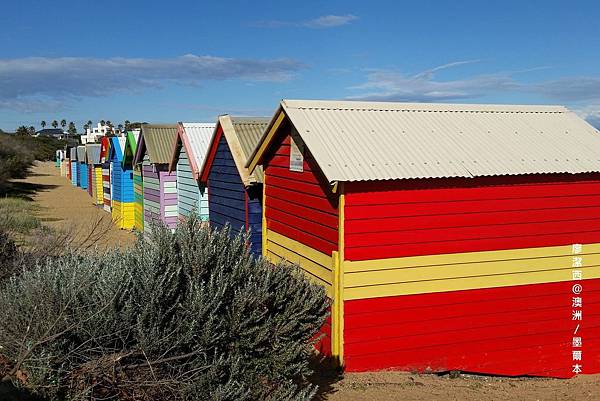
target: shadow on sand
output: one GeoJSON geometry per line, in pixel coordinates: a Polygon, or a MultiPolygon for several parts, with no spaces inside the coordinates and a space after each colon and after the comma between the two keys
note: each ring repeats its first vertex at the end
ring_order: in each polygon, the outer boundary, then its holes
{"type": "Polygon", "coordinates": [[[53,189],[57,187],[57,185],[51,185],[30,183],[21,181],[13,181],[6,184],[5,186],[0,188],[0,197],[16,197],[26,199],[31,201],[36,193],[44,191],[48,191],[53,189]]]}
{"type": "Polygon", "coordinates": [[[341,368],[337,367],[333,361],[327,358],[319,360],[315,358],[311,364],[314,373],[310,379],[312,383],[318,386],[318,390],[314,400],[317,401],[322,401],[326,400],[328,395],[335,392],[334,384],[343,379],[343,373],[341,368]]]}

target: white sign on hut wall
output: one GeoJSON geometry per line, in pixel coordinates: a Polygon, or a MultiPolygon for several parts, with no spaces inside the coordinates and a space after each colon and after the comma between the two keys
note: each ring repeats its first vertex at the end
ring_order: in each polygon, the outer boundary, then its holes
{"type": "Polygon", "coordinates": [[[303,172],[303,164],[304,160],[303,153],[303,145],[300,138],[297,134],[292,133],[290,143],[290,164],[289,170],[295,172],[303,172]]]}

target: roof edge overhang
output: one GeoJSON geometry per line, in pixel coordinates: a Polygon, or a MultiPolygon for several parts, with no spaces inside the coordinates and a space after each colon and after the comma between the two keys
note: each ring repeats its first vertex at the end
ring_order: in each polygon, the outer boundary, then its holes
{"type": "Polygon", "coordinates": [[[141,159],[143,159],[143,155],[144,151],[142,151],[142,147],[145,151],[144,129],[144,126],[148,124],[141,124],[140,131],[137,143],[135,155],[134,155],[132,163],[134,166],[140,163],[141,163],[141,159]]]}
{"type": "Polygon", "coordinates": [[[286,116],[283,105],[283,100],[276,110],[269,124],[263,134],[257,145],[248,159],[245,165],[251,175],[256,168],[262,161],[266,151],[273,140],[278,129],[286,116]]]}
{"type": "Polygon", "coordinates": [[[256,178],[245,166],[247,159],[246,155],[243,150],[237,133],[232,120],[232,116],[228,115],[224,115],[219,117],[220,122],[223,134],[225,137],[240,177],[243,184],[247,187],[257,182],[256,178]]]}
{"type": "Polygon", "coordinates": [[[203,161],[202,165],[199,170],[197,180],[202,183],[206,184],[208,181],[208,177],[213,160],[216,153],[216,147],[220,138],[222,134],[221,119],[222,116],[218,116],[213,133],[211,137],[207,151],[207,154],[203,161]]]}
{"type": "MultiPolygon", "coordinates": [[[[183,143],[183,136],[185,136],[185,130],[183,126],[182,122],[177,122],[177,132],[171,151],[171,157],[168,166],[168,172],[171,173],[176,169],[176,164],[178,160],[179,155],[177,151],[180,143],[183,143]]],[[[186,151],[187,153],[187,146],[186,151]]]]}

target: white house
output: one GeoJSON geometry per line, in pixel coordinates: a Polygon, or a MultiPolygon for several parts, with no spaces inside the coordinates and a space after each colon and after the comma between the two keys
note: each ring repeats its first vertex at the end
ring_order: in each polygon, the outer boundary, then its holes
{"type": "Polygon", "coordinates": [[[119,130],[113,127],[106,125],[101,125],[99,122],[96,127],[88,127],[85,134],[81,136],[81,142],[82,144],[99,142],[101,137],[105,136],[106,134],[111,132],[119,136],[119,130]]]}

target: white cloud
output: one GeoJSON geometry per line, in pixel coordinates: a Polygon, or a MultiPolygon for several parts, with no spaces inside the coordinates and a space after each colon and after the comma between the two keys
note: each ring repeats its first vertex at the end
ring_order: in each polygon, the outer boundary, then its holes
{"type": "Polygon", "coordinates": [[[189,54],[180,57],[159,59],[141,58],[93,58],[71,57],[51,58],[35,57],[15,59],[0,59],[0,108],[8,108],[21,111],[37,111],[54,107],[64,102],[81,97],[101,96],[124,91],[139,91],[149,87],[158,88],[170,83],[186,85],[197,85],[205,81],[217,80],[268,81],[275,82],[289,80],[298,71],[304,68],[304,64],[292,59],[243,59],[208,56],[198,56],[189,54]]]}
{"type": "Polygon", "coordinates": [[[506,93],[510,92],[535,94],[554,101],[569,102],[577,102],[595,100],[600,100],[600,77],[573,76],[533,83],[527,83],[519,81],[514,76],[520,73],[530,72],[549,67],[541,67],[520,71],[475,75],[464,79],[442,80],[436,78],[436,73],[446,69],[479,62],[479,60],[468,60],[449,63],[426,70],[413,75],[407,75],[397,71],[383,70],[373,70],[367,73],[367,81],[350,89],[363,92],[351,97],[359,99],[401,101],[435,101],[472,99],[500,92],[506,93]]]}
{"type": "Polygon", "coordinates": [[[509,89],[514,87],[514,83],[510,77],[498,74],[476,76],[465,79],[441,81],[435,79],[435,74],[442,70],[467,64],[476,63],[480,60],[466,60],[449,63],[426,70],[413,75],[406,75],[396,71],[376,70],[367,73],[367,82],[351,88],[362,92],[361,94],[351,97],[358,99],[384,101],[411,101],[416,102],[460,100],[479,97],[490,92],[509,89]]]}
{"type": "Polygon", "coordinates": [[[345,15],[327,15],[308,20],[300,21],[270,20],[257,21],[251,25],[264,28],[297,27],[302,27],[316,29],[321,29],[337,27],[349,24],[350,23],[359,19],[359,17],[351,14],[345,15]]]}
{"type": "Polygon", "coordinates": [[[600,130],[600,103],[596,104],[588,105],[581,108],[575,108],[574,111],[596,128],[600,130]]]}
{"type": "Polygon", "coordinates": [[[319,17],[302,23],[302,25],[311,28],[327,28],[336,27],[348,24],[358,19],[358,17],[351,14],[345,15],[328,15],[319,17]]]}
{"type": "Polygon", "coordinates": [[[600,127],[600,77],[573,76],[533,83],[526,83],[518,80],[514,77],[521,73],[525,73],[548,68],[540,67],[520,71],[504,72],[482,75],[475,75],[464,79],[442,80],[436,78],[436,73],[443,70],[477,62],[479,60],[467,60],[449,63],[423,71],[413,75],[407,75],[397,71],[383,70],[371,70],[367,74],[365,83],[349,88],[360,93],[348,98],[353,99],[380,101],[437,102],[445,102],[471,100],[497,94],[532,94],[552,102],[557,102],[568,105],[580,115],[596,127],[600,127]]]}

